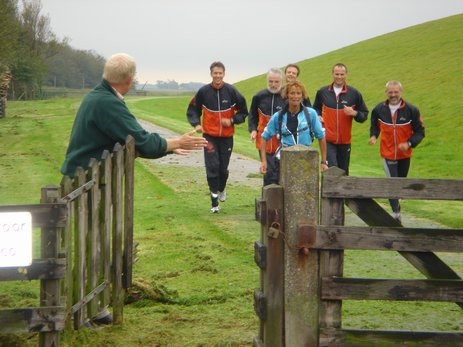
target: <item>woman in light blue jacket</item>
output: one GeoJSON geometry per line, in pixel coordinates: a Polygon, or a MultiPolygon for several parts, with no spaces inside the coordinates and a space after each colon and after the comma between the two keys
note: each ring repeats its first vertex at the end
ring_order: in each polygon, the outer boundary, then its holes
{"type": "Polygon", "coordinates": [[[321,155],[321,171],[328,169],[328,164],[326,160],[326,149],[325,132],[320,122],[318,115],[314,109],[303,106],[302,101],[307,97],[305,87],[301,82],[296,80],[287,84],[284,90],[284,96],[288,102],[284,109],[274,114],[268,123],[262,134],[261,149],[261,163],[260,172],[267,175],[269,184],[274,183],[278,184],[279,180],[279,150],[284,147],[292,146],[298,144],[310,146],[314,138],[318,138],[321,155]],[[278,137],[280,145],[274,160],[278,161],[275,166],[275,172],[267,172],[267,161],[265,153],[266,147],[266,143],[274,136],[278,137]]]}

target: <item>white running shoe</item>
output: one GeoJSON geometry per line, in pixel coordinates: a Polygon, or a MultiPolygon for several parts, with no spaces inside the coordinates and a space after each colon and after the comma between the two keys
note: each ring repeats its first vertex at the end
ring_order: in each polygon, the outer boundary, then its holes
{"type": "Polygon", "coordinates": [[[210,213],[217,214],[220,212],[220,207],[218,206],[214,206],[216,207],[213,207],[210,209],[210,213]]]}
{"type": "Polygon", "coordinates": [[[225,202],[227,197],[226,191],[225,190],[222,192],[218,192],[218,197],[221,202],[225,202]]]}

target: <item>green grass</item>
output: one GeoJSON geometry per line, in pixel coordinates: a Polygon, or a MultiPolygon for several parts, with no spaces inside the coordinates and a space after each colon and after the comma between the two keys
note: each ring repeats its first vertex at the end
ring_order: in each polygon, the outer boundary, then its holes
{"type": "MultiPolygon", "coordinates": [[[[260,238],[260,226],[254,219],[254,199],[260,195],[260,187],[232,185],[228,188],[229,197],[220,215],[208,215],[209,196],[202,168],[178,168],[156,165],[156,161],[137,159],[135,195],[135,239],[138,243],[138,261],[134,266],[134,290],[140,290],[143,298],[124,307],[124,326],[93,330],[70,331],[62,336],[62,346],[249,346],[258,331],[258,320],[253,310],[252,291],[259,285],[259,271],[253,260],[253,243],[260,238]]],[[[344,61],[351,70],[350,82],[362,91],[370,109],[383,98],[383,86],[387,79],[398,78],[405,84],[405,97],[421,109],[426,125],[427,136],[414,153],[410,177],[462,179],[463,170],[462,151],[463,109],[458,93],[463,60],[460,53],[463,34],[463,16],[456,16],[378,37],[301,63],[303,80],[309,87],[312,99],[317,87],[329,83],[331,65],[338,61],[344,61]]],[[[80,99],[57,99],[32,102],[9,102],[6,118],[0,120],[0,141],[3,145],[0,157],[0,204],[25,204],[39,202],[41,187],[48,184],[58,184],[61,178],[59,170],[65,152],[72,123],[80,99]]],[[[461,331],[463,327],[461,309],[454,304],[345,301],[343,305],[343,323],[344,327],[424,330],[461,331]]],[[[399,254],[391,252],[347,251],[344,272],[346,276],[382,278],[423,278],[399,254]]],[[[185,118],[185,112],[190,96],[131,98],[126,101],[136,116],[181,133],[191,129],[185,118]]],[[[457,228],[463,227],[461,201],[451,202],[406,200],[403,213],[425,222],[438,223],[457,228]]],[[[352,176],[384,176],[376,147],[367,146],[369,124],[355,124],[351,171],[352,176]]],[[[0,307],[38,305],[38,285],[34,282],[4,283],[0,286],[0,307]]],[[[238,127],[234,151],[256,158],[256,150],[248,139],[247,124],[238,127]]],[[[237,84],[250,103],[252,95],[265,86],[263,75],[237,84]]],[[[28,335],[0,337],[0,346],[36,346],[35,336],[27,341],[28,335]]],[[[462,276],[463,272],[461,255],[439,254],[462,276]]]]}

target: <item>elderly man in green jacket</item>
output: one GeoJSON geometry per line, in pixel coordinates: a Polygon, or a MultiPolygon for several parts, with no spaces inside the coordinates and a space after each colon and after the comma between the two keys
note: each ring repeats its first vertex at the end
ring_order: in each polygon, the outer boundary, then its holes
{"type": "Polygon", "coordinates": [[[124,144],[128,134],[135,139],[135,147],[138,155],[144,158],[158,158],[170,153],[187,154],[189,150],[199,150],[207,145],[207,141],[202,137],[192,136],[193,132],[174,138],[165,139],[156,133],[150,133],[143,129],[134,116],[127,107],[124,101],[124,96],[130,89],[134,80],[136,69],[135,60],[127,54],[119,53],[110,57],[104,66],[103,79],[83,100],[77,113],[72,130],[69,144],[64,162],[61,167],[61,173],[66,176],[73,177],[78,166],[87,169],[90,159],[94,158],[100,160],[105,149],[111,151],[116,143],[124,144]]]}

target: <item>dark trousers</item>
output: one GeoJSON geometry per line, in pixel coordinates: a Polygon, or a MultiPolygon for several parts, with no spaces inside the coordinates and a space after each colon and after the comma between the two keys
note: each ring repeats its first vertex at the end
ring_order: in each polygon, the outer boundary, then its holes
{"type": "Polygon", "coordinates": [[[276,158],[277,157],[273,154],[268,154],[267,152],[266,156],[267,162],[267,170],[263,177],[263,186],[269,185],[272,184],[279,184],[280,168],[280,160],[276,158]]]}
{"type": "Polygon", "coordinates": [[[350,162],[351,144],[334,144],[327,141],[327,159],[329,167],[335,166],[340,168],[346,172],[346,175],[349,175],[349,166],[350,162]]]}
{"type": "Polygon", "coordinates": [[[207,139],[208,143],[204,150],[204,155],[207,180],[210,192],[216,193],[224,191],[226,186],[229,175],[228,167],[233,148],[233,137],[214,137],[204,134],[203,136],[207,139]]]}
{"type": "MultiPolygon", "coordinates": [[[[385,172],[387,177],[407,177],[409,171],[411,159],[409,158],[398,160],[393,160],[383,159],[383,164],[385,172]]],[[[398,199],[388,199],[393,212],[400,213],[400,204],[398,199]]]]}

